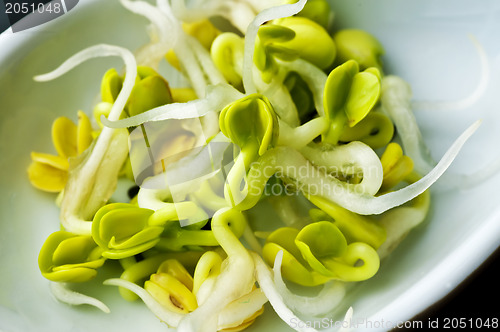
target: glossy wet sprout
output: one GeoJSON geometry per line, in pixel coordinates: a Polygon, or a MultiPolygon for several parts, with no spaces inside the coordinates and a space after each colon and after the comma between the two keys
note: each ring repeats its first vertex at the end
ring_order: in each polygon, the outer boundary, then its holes
{"type": "Polygon", "coordinates": [[[82,50],[52,72],[34,77],[38,81],[51,81],[91,58],[113,56],[123,59],[124,68],[111,68],[101,74],[100,99],[90,112],[78,111],[75,122],[66,116],[55,119],[51,133],[56,154],[33,152],[27,177],[35,188],[58,194],[56,202],[60,210],[60,220],[40,250],[38,262],[41,274],[52,282],[55,296],[71,304],[93,304],[108,313],[109,309],[100,301],[70,290],[66,284],[88,282],[103,270],[115,274],[103,283],[115,286],[125,301],[140,299],[163,323],[180,331],[241,331],[259,320],[267,302],[283,321],[300,332],[300,317],[328,317],[350,305],[342,300],[357,282],[369,280],[382,268],[381,261],[394,250],[410,230],[425,220],[431,203],[429,188],[446,170],[479,123],[475,123],[458,138],[437,164],[426,158],[426,151],[409,104],[409,86],[397,76],[386,76],[381,57],[385,50],[374,34],[357,29],[333,30],[332,9],[326,0],[257,0],[203,1],[192,7],[184,0],[148,2],[121,0],[123,7],[150,20],[150,40],[135,54],[121,47],[102,44],[82,50]],[[233,28],[224,31],[210,18],[221,15],[233,28]],[[303,295],[313,289],[314,297],[303,295]]]}

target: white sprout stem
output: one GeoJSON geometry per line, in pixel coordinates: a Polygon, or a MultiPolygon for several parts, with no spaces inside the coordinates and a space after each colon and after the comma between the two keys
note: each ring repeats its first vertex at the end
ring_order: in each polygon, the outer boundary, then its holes
{"type": "Polygon", "coordinates": [[[280,75],[274,78],[272,84],[266,84],[260,80],[254,80],[257,90],[263,94],[269,99],[280,119],[292,127],[300,126],[300,122],[299,115],[295,104],[287,88],[282,84],[287,72],[281,71],[280,75]]]}
{"type": "MultiPolygon", "coordinates": [[[[108,117],[109,121],[114,121],[118,120],[123,110],[134,85],[137,74],[137,67],[135,59],[132,53],[128,50],[124,48],[105,44],[101,44],[90,47],[79,52],[68,59],[56,69],[46,74],[40,75],[33,77],[37,81],[49,81],[59,77],[85,61],[90,59],[99,57],[116,56],[121,57],[125,64],[126,73],[122,88],[115,102],[112,107],[108,117]]],[[[103,159],[107,152],[112,140],[115,131],[110,128],[103,128],[88,159],[80,170],[78,176],[82,179],[93,179],[94,175],[100,166],[103,159]]],[[[81,234],[90,234],[91,230],[91,225],[88,221],[79,219],[81,217],[72,215],[69,216],[65,215],[61,220],[66,229],[81,234]]],[[[66,211],[65,206],[66,202],[63,198],[61,212],[66,211]]],[[[76,202],[67,203],[73,206],[76,202]]],[[[66,191],[65,195],[69,194],[66,191]]]]}
{"type": "Polygon", "coordinates": [[[336,176],[358,175],[362,172],[362,179],[360,183],[354,184],[346,184],[346,187],[352,189],[352,191],[369,195],[375,195],[379,190],[383,180],[383,169],[379,158],[375,152],[367,145],[358,141],[354,141],[347,144],[333,147],[327,150],[321,148],[306,146],[300,150],[303,156],[307,158],[314,166],[324,169],[336,176]]]}
{"type": "Polygon", "coordinates": [[[93,306],[99,309],[105,313],[110,313],[110,310],[104,303],[97,299],[69,289],[65,283],[55,282],[50,282],[50,288],[52,293],[57,300],[63,303],[71,305],[80,305],[85,304],[93,306]]]}
{"type": "Polygon", "coordinates": [[[252,252],[252,257],[255,263],[255,274],[260,287],[268,299],[274,310],[280,318],[292,328],[297,331],[302,332],[317,332],[317,330],[310,327],[292,312],[285,304],[273,281],[272,271],[270,269],[258,254],[252,252]]]}
{"type": "Polygon", "coordinates": [[[181,37],[177,45],[173,48],[175,53],[180,62],[183,69],[186,73],[191,84],[198,98],[202,98],[205,97],[205,89],[208,84],[204,73],[197,60],[193,54],[186,40],[187,37],[185,33],[181,31],[180,33],[181,37]]]}
{"type": "Polygon", "coordinates": [[[253,60],[255,43],[259,27],[266,22],[276,19],[295,15],[302,10],[307,1],[308,0],[300,0],[293,4],[287,4],[269,8],[264,10],[258,14],[248,27],[245,37],[243,65],[243,85],[246,93],[251,94],[257,92],[252,76],[253,60]]]}
{"type": "Polygon", "coordinates": [[[226,182],[224,188],[224,196],[227,201],[228,205],[234,206],[242,201],[248,194],[248,188],[246,185],[242,190],[240,185],[242,180],[245,179],[246,172],[247,168],[245,166],[245,158],[243,153],[240,153],[236,158],[234,163],[231,167],[227,176],[226,182]]]}
{"type": "Polygon", "coordinates": [[[430,154],[428,147],[426,146],[414,115],[411,108],[411,99],[412,95],[410,85],[399,77],[390,75],[392,76],[387,76],[382,79],[382,88],[381,97],[382,109],[393,121],[397,129],[399,135],[402,141],[403,148],[406,154],[413,160],[415,169],[419,174],[425,174],[429,172],[435,164],[430,154]]]}
{"type": "Polygon", "coordinates": [[[249,25],[255,17],[259,11],[255,11],[250,4],[236,0],[226,1],[224,4],[227,11],[224,16],[229,20],[231,24],[243,34],[245,33],[249,25]]]}
{"type": "Polygon", "coordinates": [[[188,119],[201,117],[211,112],[217,112],[230,103],[244,96],[230,85],[207,86],[206,97],[184,103],[174,103],[161,106],[147,111],[138,115],[115,121],[110,121],[104,117],[100,117],[104,126],[112,128],[121,128],[134,127],[150,121],[158,121],[170,119],[188,119]]]}
{"type": "Polygon", "coordinates": [[[258,13],[268,8],[276,6],[281,5],[288,2],[288,0],[242,0],[244,4],[245,3],[252,7],[253,10],[258,13]]]}
{"type": "Polygon", "coordinates": [[[243,237],[251,249],[259,254],[262,254],[262,250],[263,250],[262,246],[259,241],[256,237],[252,229],[248,223],[243,233],[243,237]]]}
{"type": "MultiPolygon", "coordinates": [[[[132,12],[143,16],[147,18],[153,25],[156,29],[159,35],[159,40],[163,43],[169,44],[171,39],[166,33],[172,28],[168,21],[161,12],[157,10],[154,6],[144,1],[120,0],[121,4],[127,9],[132,12]]],[[[171,45],[167,49],[171,47],[171,45]]]]}
{"type": "Polygon", "coordinates": [[[204,99],[198,99],[184,103],[174,103],[160,106],[137,115],[115,121],[111,121],[103,116],[101,118],[103,125],[110,128],[129,128],[138,126],[147,122],[156,121],[160,121],[170,119],[188,119],[197,118],[203,116],[209,112],[214,111],[209,107],[211,106],[208,100],[204,99]]]}
{"type": "Polygon", "coordinates": [[[207,83],[202,69],[199,65],[192,53],[186,41],[187,36],[184,32],[178,19],[173,15],[171,7],[162,5],[160,8],[164,15],[165,19],[171,21],[177,32],[178,39],[177,43],[173,45],[173,49],[176,55],[187,75],[190,82],[199,99],[205,97],[205,90],[207,83]]]}
{"type": "Polygon", "coordinates": [[[221,73],[216,67],[209,53],[201,44],[196,38],[190,36],[186,36],[188,44],[195,56],[201,68],[203,68],[209,80],[211,85],[222,84],[227,84],[227,81],[221,73]]]}
{"type": "Polygon", "coordinates": [[[152,25],[158,37],[158,41],[153,41],[153,36],[151,36],[152,41],[137,52],[137,61],[142,64],[149,65],[152,67],[157,68],[159,63],[167,51],[173,47],[177,43],[178,37],[178,32],[174,22],[165,18],[162,12],[160,11],[154,6],[144,1],[119,0],[125,8],[134,13],[146,17],[152,25]]]}
{"type": "Polygon", "coordinates": [[[346,288],[344,283],[339,281],[331,281],[325,284],[319,294],[313,297],[303,296],[292,293],[287,287],[282,278],[281,271],[283,252],[281,249],[276,255],[273,268],[274,274],[274,282],[278,291],[281,295],[283,297],[284,303],[292,309],[304,315],[313,316],[322,316],[334,310],[342,301],[346,293],[346,288]]]}
{"type": "Polygon", "coordinates": [[[125,63],[126,73],[122,89],[111,109],[108,119],[111,121],[117,120],[119,118],[134,85],[137,73],[137,67],[135,59],[132,53],[128,50],[124,48],[116,46],[104,44],[99,44],[83,50],[72,56],[57,68],[51,72],[33,77],[35,81],[43,82],[55,79],[61,76],[82,63],[90,59],[99,57],[116,56],[121,57],[125,63]]]}
{"type": "Polygon", "coordinates": [[[157,8],[161,11],[165,13],[165,11],[171,11],[171,8],[168,0],[156,0],[156,4],[157,8]]]}
{"type": "Polygon", "coordinates": [[[356,206],[352,206],[347,196],[344,207],[354,212],[361,214],[379,214],[392,208],[403,204],[407,202],[421,194],[426,190],[436,181],[440,178],[442,174],[446,171],[460,151],[464,144],[468,140],[481,124],[481,120],[478,120],[463,132],[450,147],[443,156],[437,165],[427,174],[420,180],[404,188],[398,190],[378,197],[368,196],[359,196],[360,200],[356,206]]]}
{"type": "Polygon", "coordinates": [[[427,189],[426,191],[414,199],[411,206],[403,206],[388,211],[382,215],[379,224],[385,228],[387,236],[385,242],[376,250],[381,260],[389,255],[399,244],[410,231],[412,229],[424,221],[429,210],[430,204],[430,193],[427,189]]]}
{"type": "MultiPolygon", "coordinates": [[[[184,70],[186,73],[190,82],[198,98],[205,98],[206,87],[208,84],[204,75],[203,69],[198,62],[192,53],[187,41],[187,37],[185,33],[182,29],[181,24],[177,18],[174,15],[170,6],[163,4],[161,4],[159,8],[163,13],[166,19],[171,21],[173,26],[177,29],[178,42],[174,45],[173,49],[184,70]]],[[[174,0],[171,5],[174,6],[176,1],[174,0]]],[[[183,0],[182,1],[182,5],[184,6],[183,0]]]]}
{"type": "Polygon", "coordinates": [[[172,0],[171,2],[173,12],[175,16],[185,22],[194,22],[203,20],[213,16],[221,16],[225,18],[235,27],[244,34],[249,24],[254,18],[256,13],[250,4],[236,0],[197,1],[199,2],[192,4],[188,9],[184,0],[172,0]]]}
{"type": "Polygon", "coordinates": [[[352,322],[353,312],[353,308],[351,307],[349,307],[344,317],[343,322],[349,323],[346,325],[342,324],[341,328],[337,331],[340,332],[350,332],[355,330],[354,325],[350,322],[352,322]]]}
{"type": "MultiPolygon", "coordinates": [[[[234,327],[240,325],[247,317],[251,316],[256,312],[267,302],[267,297],[258,289],[255,290],[236,300],[228,304],[220,313],[217,318],[219,329],[234,327]]],[[[180,321],[187,315],[169,311],[159,303],[143,288],[136,284],[126,280],[118,278],[104,280],[104,285],[108,285],[122,287],[136,294],[141,299],[154,315],[171,327],[178,327],[180,321]]]]}
{"type": "Polygon", "coordinates": [[[218,330],[233,328],[242,324],[245,320],[254,315],[257,311],[261,310],[262,306],[269,300],[267,298],[260,288],[256,288],[256,289],[236,300],[228,304],[218,315],[218,330]]]}
{"type": "MultiPolygon", "coordinates": [[[[211,185],[208,180],[200,183],[199,189],[189,195],[190,199],[197,202],[202,206],[214,212],[222,208],[229,207],[225,198],[220,196],[213,190],[211,185]]],[[[217,174],[221,174],[218,171],[217,174]]]]}
{"type": "Polygon", "coordinates": [[[172,0],[171,2],[173,11],[176,17],[185,22],[194,22],[203,20],[213,16],[221,16],[225,18],[236,28],[242,33],[244,34],[250,22],[255,18],[256,12],[249,3],[236,0],[199,1],[198,3],[192,4],[188,9],[184,0],[172,0]]]}
{"type": "Polygon", "coordinates": [[[149,189],[143,186],[140,189],[137,196],[138,204],[141,208],[145,208],[150,209],[155,211],[168,206],[172,206],[174,204],[166,201],[171,200],[171,194],[169,190],[166,186],[166,184],[164,184],[165,189],[149,189]]]}
{"type": "MultiPolygon", "coordinates": [[[[158,31],[162,44],[165,43],[165,53],[172,47],[187,75],[192,86],[199,98],[205,97],[205,88],[208,84],[201,66],[193,53],[197,54],[191,49],[189,41],[187,41],[188,36],[183,32],[179,22],[172,14],[168,4],[160,3],[159,9],[148,3],[140,1],[121,0],[122,4],[128,9],[137,14],[142,15],[149,19],[151,23],[155,26],[158,31]],[[169,42],[171,38],[168,37],[170,32],[174,30],[174,35],[178,38],[174,38],[174,42],[169,42]]],[[[211,70],[210,74],[215,75],[211,70]]],[[[204,58],[203,62],[206,62],[204,58]]]]}
{"type": "Polygon", "coordinates": [[[111,135],[108,141],[101,140],[103,133],[111,132],[113,134],[113,129],[104,128],[97,140],[104,147],[99,151],[97,151],[97,144],[90,150],[86,160],[85,160],[71,173],[65,188],[63,199],[61,203],[60,217],[61,223],[67,231],[77,234],[86,235],[90,235],[92,228],[92,219],[96,211],[107,202],[115,190],[117,180],[121,167],[125,161],[128,154],[128,132],[123,129],[115,130],[116,135],[111,135]]]}
{"type": "MultiPolygon", "coordinates": [[[[212,15],[216,12],[213,8],[199,8],[201,9],[189,8],[186,7],[185,0],[171,0],[171,4],[173,12],[176,17],[186,22],[193,22],[202,20],[212,15]]],[[[221,3],[223,1],[215,1],[221,3]]]]}
{"type": "Polygon", "coordinates": [[[253,276],[254,266],[251,255],[229,228],[228,223],[232,221],[245,223],[246,228],[246,221],[242,213],[238,211],[226,208],[218,211],[214,214],[212,221],[212,230],[216,239],[227,254],[228,256],[223,263],[223,267],[221,272],[217,277],[211,295],[194,311],[188,314],[180,323],[178,329],[179,332],[195,332],[216,331],[217,323],[217,317],[226,306],[235,300],[251,292],[255,281],[253,276]]]}
{"type": "Polygon", "coordinates": [[[470,33],[468,36],[476,50],[479,59],[480,67],[480,75],[479,82],[473,91],[467,97],[453,101],[413,101],[412,106],[416,109],[447,111],[447,110],[454,111],[465,109],[473,105],[481,98],[489,84],[490,76],[490,67],[487,55],[484,49],[477,39],[470,33]]]}
{"type": "Polygon", "coordinates": [[[283,176],[297,179],[301,190],[308,196],[315,195],[325,198],[355,213],[363,215],[380,214],[390,209],[403,204],[411,200],[424,192],[447,170],[465,143],[480,125],[481,121],[477,121],[462,133],[443,156],[440,161],[430,172],[417,182],[396,191],[380,196],[374,196],[348,187],[342,182],[334,177],[327,176],[318,170],[298,152],[292,148],[286,147],[278,147],[268,151],[256,162],[252,164],[247,179],[246,189],[250,194],[237,208],[248,208],[254,206],[262,193],[262,189],[270,176],[277,172],[283,172],[283,176]]]}
{"type": "Polygon", "coordinates": [[[328,129],[329,121],[324,117],[320,116],[309,121],[300,126],[293,128],[288,125],[284,122],[280,120],[279,127],[279,133],[278,144],[292,147],[296,149],[300,149],[304,147],[313,141],[317,137],[323,133],[328,129]]]}
{"type": "Polygon", "coordinates": [[[163,59],[167,49],[164,44],[158,43],[150,43],[145,45],[135,52],[138,65],[145,66],[149,67],[157,71],[159,67],[160,63],[163,59]]]}
{"type": "Polygon", "coordinates": [[[312,93],[316,110],[321,117],[325,115],[323,100],[324,90],[325,83],[326,85],[327,75],[323,71],[314,65],[307,61],[302,59],[297,59],[293,61],[279,61],[280,65],[290,71],[297,72],[308,86],[312,93]]]}
{"type": "MultiPolygon", "coordinates": [[[[219,142],[222,144],[212,145],[210,144],[203,146],[201,151],[196,149],[186,156],[168,165],[166,169],[161,173],[147,178],[141,183],[141,188],[138,195],[138,202],[141,207],[146,207],[155,210],[161,207],[166,199],[176,202],[183,201],[187,196],[191,196],[202,205],[216,211],[223,207],[228,207],[224,198],[217,195],[210,187],[208,181],[219,178],[222,186],[222,175],[216,165],[221,165],[224,155],[225,149],[229,146],[229,142],[224,142],[225,137],[221,132],[213,138],[211,142],[219,142]],[[176,182],[180,179],[184,179],[180,183],[176,182]]],[[[155,163],[154,158],[151,163],[155,163]]]]}
{"type": "MultiPolygon", "coordinates": [[[[123,110],[134,85],[137,74],[137,66],[136,61],[132,53],[128,50],[124,48],[111,45],[101,44],[90,47],[79,52],[68,59],[56,69],[48,73],[34,77],[35,81],[43,82],[52,80],[61,76],[82,63],[90,59],[99,57],[116,56],[121,57],[125,63],[126,73],[122,88],[117,98],[112,107],[107,120],[114,121],[118,120],[123,110]]],[[[95,150],[102,152],[102,146],[107,145],[114,131],[103,129],[96,144],[95,150]]],[[[93,159],[103,158],[93,153],[93,159]]]]}
{"type": "Polygon", "coordinates": [[[136,284],[126,280],[117,278],[109,279],[103,282],[104,285],[111,285],[125,288],[139,296],[145,304],[152,312],[153,314],[168,325],[172,327],[177,327],[181,320],[185,315],[179,313],[175,313],[170,311],[165,308],[152,297],[145,289],[141,287],[136,284]]]}

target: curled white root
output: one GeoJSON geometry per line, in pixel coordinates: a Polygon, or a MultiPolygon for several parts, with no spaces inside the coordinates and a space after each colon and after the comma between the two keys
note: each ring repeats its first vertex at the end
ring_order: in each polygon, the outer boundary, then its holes
{"type": "Polygon", "coordinates": [[[50,285],[51,291],[55,298],[59,301],[66,304],[73,305],[80,305],[85,304],[93,306],[99,309],[105,313],[110,313],[110,310],[104,303],[97,299],[69,289],[65,283],[51,282],[50,285]]]}

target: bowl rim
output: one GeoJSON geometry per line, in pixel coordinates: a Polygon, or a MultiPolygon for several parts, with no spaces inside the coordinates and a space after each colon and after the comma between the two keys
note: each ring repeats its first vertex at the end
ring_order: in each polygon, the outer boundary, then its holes
{"type": "MultiPolygon", "coordinates": [[[[414,319],[418,315],[423,313],[433,305],[443,299],[455,289],[460,283],[464,281],[494,253],[500,247],[500,207],[493,211],[481,225],[462,243],[458,246],[434,267],[423,275],[421,279],[391,301],[383,308],[366,318],[369,321],[387,321],[389,317],[392,322],[403,322],[414,319]],[[423,292],[427,296],[422,296],[423,292]],[[453,273],[449,273],[452,269],[453,273]]],[[[41,25],[19,32],[14,33],[10,27],[0,34],[0,63],[3,63],[14,55],[17,50],[34,38],[45,29],[50,28],[61,23],[61,21],[71,19],[71,15],[76,15],[78,10],[73,10],[64,15],[41,25]]],[[[95,5],[101,0],[78,1],[77,8],[87,8],[95,5]]],[[[385,327],[381,327],[377,330],[384,331],[385,327]]]]}
{"type": "MultiPolygon", "coordinates": [[[[404,322],[414,319],[417,315],[422,314],[433,305],[443,299],[453,291],[489,258],[500,246],[500,208],[496,208],[489,216],[471,235],[454,250],[448,254],[445,259],[440,261],[436,266],[425,274],[418,282],[401,294],[382,309],[378,311],[367,319],[367,321],[378,322],[385,320],[389,317],[396,318],[392,322],[404,322]],[[422,296],[423,292],[427,296],[422,296]]],[[[377,330],[383,331],[383,328],[377,330]]]]}

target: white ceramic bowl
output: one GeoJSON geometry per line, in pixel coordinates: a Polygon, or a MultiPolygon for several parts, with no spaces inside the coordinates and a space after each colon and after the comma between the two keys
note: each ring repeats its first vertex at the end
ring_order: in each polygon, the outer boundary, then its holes
{"type": "MultiPolygon", "coordinates": [[[[121,67],[120,60],[111,58],[92,60],[51,83],[34,83],[32,76],[50,71],[71,55],[84,48],[99,43],[109,43],[135,50],[148,40],[145,28],[146,20],[123,9],[117,1],[82,1],[72,11],[60,18],[36,28],[17,33],[5,32],[0,37],[0,216],[0,330],[4,332],[33,331],[164,331],[165,327],[140,302],[130,303],[121,300],[115,288],[97,285],[106,277],[106,272],[89,286],[82,286],[87,293],[101,299],[110,306],[111,314],[106,315],[91,307],[73,308],[56,302],[51,296],[47,281],[40,275],[37,264],[38,251],[47,236],[59,228],[58,209],[54,204],[54,196],[33,189],[27,179],[26,169],[30,162],[30,150],[51,152],[50,129],[52,121],[59,115],[75,116],[77,109],[90,111],[98,93],[102,73],[111,66],[121,67]]],[[[466,145],[450,169],[454,173],[471,173],[500,158],[499,141],[500,108],[497,95],[500,90],[500,44],[498,40],[500,3],[496,1],[477,3],[463,0],[433,1],[388,1],[334,0],[332,4],[336,14],[336,26],[366,29],[380,39],[386,50],[384,60],[388,72],[400,75],[412,85],[415,100],[458,100],[473,91],[481,79],[481,66],[476,48],[467,36],[472,33],[485,50],[489,64],[489,84],[481,97],[466,109],[450,110],[419,109],[415,112],[426,142],[437,160],[461,132],[476,119],[484,119],[482,126],[466,145]]],[[[433,189],[432,209],[429,220],[413,231],[391,256],[383,261],[379,272],[374,278],[359,285],[345,300],[339,313],[353,305],[355,319],[366,319],[378,330],[387,330],[389,326],[382,323],[406,321],[446,295],[478,266],[499,246],[500,238],[500,176],[494,172],[486,181],[468,189],[450,188],[439,181],[433,189]]],[[[250,331],[290,331],[267,306],[265,315],[254,324],[250,331]]],[[[368,325],[358,325],[361,330],[368,325]]]]}

